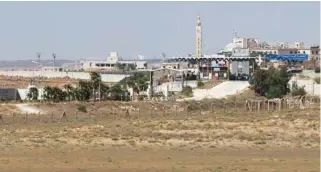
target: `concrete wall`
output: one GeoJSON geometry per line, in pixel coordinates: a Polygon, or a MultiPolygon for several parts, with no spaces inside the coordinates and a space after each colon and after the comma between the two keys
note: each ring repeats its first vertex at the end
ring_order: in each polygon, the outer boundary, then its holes
{"type": "Polygon", "coordinates": [[[249,61],[232,61],[230,70],[231,72],[231,74],[236,74],[238,73],[238,69],[241,69],[242,73],[241,71],[240,74],[249,74],[249,69],[250,71],[249,67],[250,63],[249,65],[249,61]]]}
{"type": "MultiPolygon", "coordinates": [[[[90,74],[87,72],[56,72],[48,71],[44,72],[40,71],[0,71],[1,76],[2,75],[9,76],[13,76],[32,77],[37,77],[41,76],[49,78],[54,78],[59,77],[64,78],[62,77],[67,77],[75,79],[80,79],[89,80],[90,78],[90,74]]],[[[122,74],[101,74],[102,81],[105,82],[117,82],[130,75],[122,74]]]]}
{"type": "Polygon", "coordinates": [[[6,100],[15,100],[20,99],[17,89],[13,88],[0,88],[0,98],[2,98],[6,100]]]}
{"type": "Polygon", "coordinates": [[[305,86],[305,90],[306,90],[308,94],[313,95],[321,96],[320,91],[320,84],[318,84],[314,83],[314,81],[310,79],[309,80],[297,79],[293,78],[289,81],[290,89],[292,89],[292,81],[297,82],[298,86],[305,86]]]}
{"type": "MultiPolygon", "coordinates": [[[[154,93],[163,92],[164,94],[164,90],[165,92],[167,85],[168,87],[168,91],[173,92],[178,92],[182,91],[183,87],[182,82],[180,81],[174,81],[176,82],[171,82],[163,83],[162,85],[156,86],[153,87],[153,91],[154,93]]],[[[184,84],[184,86],[189,86],[193,88],[196,88],[197,86],[197,81],[185,81],[184,84]]]]}

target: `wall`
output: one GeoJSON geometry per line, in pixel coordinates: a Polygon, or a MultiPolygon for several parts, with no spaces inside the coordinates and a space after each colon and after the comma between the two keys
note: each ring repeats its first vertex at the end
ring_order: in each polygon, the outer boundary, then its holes
{"type": "MultiPolygon", "coordinates": [[[[155,86],[153,87],[153,91],[154,93],[163,92],[164,94],[164,90],[165,92],[167,85],[168,87],[168,91],[173,92],[178,92],[182,91],[183,87],[182,82],[180,81],[176,81],[174,82],[170,82],[164,83],[161,85],[155,86]]],[[[185,81],[184,84],[184,86],[189,86],[193,88],[196,88],[197,86],[197,81],[185,81]]]]}
{"type": "Polygon", "coordinates": [[[17,89],[13,88],[0,88],[0,98],[2,98],[6,100],[15,100],[20,99],[17,89]]]}
{"type": "Polygon", "coordinates": [[[299,79],[292,78],[289,82],[290,88],[291,90],[292,88],[292,81],[297,82],[298,86],[305,86],[305,90],[306,90],[308,94],[312,95],[316,95],[320,96],[320,84],[318,84],[314,83],[314,81],[310,79],[309,80],[299,79]]]}
{"type": "MultiPolygon", "coordinates": [[[[80,79],[89,80],[90,78],[90,74],[87,72],[54,72],[48,71],[44,72],[38,71],[0,71],[1,76],[2,75],[9,76],[13,76],[32,77],[37,77],[41,76],[49,78],[53,78],[60,77],[60,78],[67,77],[75,79],[80,79]]],[[[101,74],[102,81],[105,82],[117,82],[130,75],[122,74],[101,74]]]]}
{"type": "Polygon", "coordinates": [[[230,70],[231,72],[231,74],[238,74],[236,73],[245,74],[249,74],[250,71],[248,70],[250,70],[249,65],[250,67],[249,61],[232,61],[230,70]],[[238,73],[238,69],[241,69],[240,73],[239,71],[238,73]]]}

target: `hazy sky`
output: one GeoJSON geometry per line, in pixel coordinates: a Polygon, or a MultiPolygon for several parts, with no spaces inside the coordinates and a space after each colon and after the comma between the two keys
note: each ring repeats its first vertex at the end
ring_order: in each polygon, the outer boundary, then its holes
{"type": "Polygon", "coordinates": [[[213,53],[218,52],[221,48],[232,40],[234,28],[237,28],[238,35],[242,37],[257,37],[262,40],[271,41],[277,40],[291,43],[297,41],[303,41],[307,45],[320,43],[320,2],[0,2],[0,60],[35,59],[38,51],[42,53],[42,59],[50,59],[53,52],[57,53],[57,59],[102,58],[107,57],[111,51],[117,51],[122,57],[129,58],[142,54],[146,57],[159,57],[163,51],[167,56],[184,55],[195,52],[195,28],[197,15],[200,14],[203,27],[203,52],[213,53]]]}

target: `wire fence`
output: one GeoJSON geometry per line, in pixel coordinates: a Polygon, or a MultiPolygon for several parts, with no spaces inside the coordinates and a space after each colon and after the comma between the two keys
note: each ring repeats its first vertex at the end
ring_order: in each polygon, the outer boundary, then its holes
{"type": "Polygon", "coordinates": [[[247,100],[242,104],[236,101],[206,102],[208,103],[197,102],[187,102],[180,104],[174,103],[162,103],[146,104],[146,107],[142,108],[132,106],[132,105],[120,108],[113,108],[113,107],[98,109],[91,109],[86,112],[84,112],[77,110],[68,110],[55,109],[45,114],[40,113],[36,114],[21,113],[3,114],[0,115],[0,125],[27,124],[33,125],[34,124],[46,124],[63,123],[84,122],[89,123],[102,121],[119,120],[135,120],[146,119],[155,120],[164,119],[169,120],[205,117],[214,117],[218,114],[228,114],[232,113],[237,114],[241,114],[245,113],[252,114],[261,114],[262,111],[274,111],[281,112],[280,109],[302,109],[302,105],[310,104],[304,108],[316,107],[314,105],[320,104],[320,97],[315,97],[311,98],[297,96],[299,97],[291,97],[287,99],[280,100],[276,99],[266,100],[247,100]],[[284,101],[289,100],[291,101],[284,101]]]}

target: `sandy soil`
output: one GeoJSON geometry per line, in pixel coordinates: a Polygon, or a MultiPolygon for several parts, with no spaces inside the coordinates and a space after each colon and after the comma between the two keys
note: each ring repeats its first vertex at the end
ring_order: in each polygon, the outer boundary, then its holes
{"type": "Polygon", "coordinates": [[[183,110],[184,103],[167,105],[165,115],[162,111],[164,104],[148,103],[139,102],[135,103],[104,102],[100,103],[81,103],[88,108],[88,113],[78,112],[77,119],[74,113],[79,103],[41,104],[34,105],[47,114],[28,116],[28,124],[25,123],[24,115],[17,114],[14,123],[11,116],[4,116],[4,124],[0,124],[0,171],[12,172],[29,171],[35,172],[46,171],[72,172],[81,171],[91,172],[106,171],[207,171],[213,172],[232,171],[270,171],[275,172],[280,171],[302,171],[313,172],[320,171],[319,165],[320,127],[320,107],[301,110],[295,109],[290,109],[279,111],[246,113],[243,108],[229,108],[224,110],[217,105],[214,111],[203,104],[197,105],[188,114],[183,110]],[[67,110],[68,121],[60,122],[60,115],[63,110],[67,110]],[[125,108],[130,108],[130,119],[124,114],[125,108]],[[50,112],[54,109],[55,111],[53,119],[50,112]],[[175,106],[178,106],[176,114],[175,106]],[[104,109],[103,113],[99,109],[104,109]]]}

